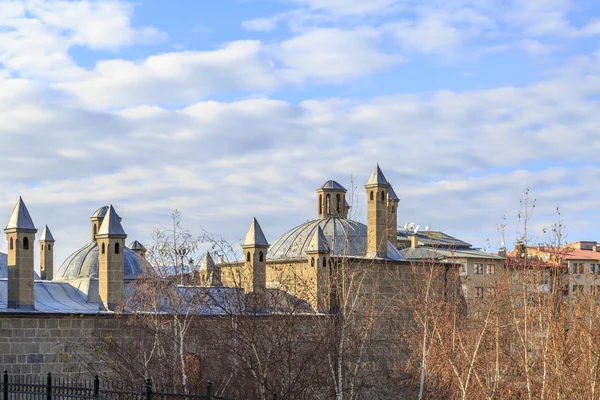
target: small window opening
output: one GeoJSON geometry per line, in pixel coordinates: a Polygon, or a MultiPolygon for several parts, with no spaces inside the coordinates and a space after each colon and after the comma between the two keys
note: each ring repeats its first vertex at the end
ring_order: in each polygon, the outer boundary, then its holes
{"type": "Polygon", "coordinates": [[[322,214],[323,212],[322,196],[320,193],[319,198],[319,214],[322,214]]]}
{"type": "Polygon", "coordinates": [[[23,249],[28,250],[29,248],[29,241],[27,237],[26,236],[23,240],[23,249]]]}
{"type": "Polygon", "coordinates": [[[264,258],[263,252],[259,252],[259,262],[262,262],[264,258]]]}
{"type": "Polygon", "coordinates": [[[385,193],[383,190],[381,193],[381,201],[385,201],[385,193]]]}
{"type": "Polygon", "coordinates": [[[326,197],[326,212],[329,214],[331,214],[331,201],[330,194],[327,194],[326,197]]]}
{"type": "Polygon", "coordinates": [[[311,257],[311,267],[314,267],[315,260],[314,257],[311,257]]]}
{"type": "Polygon", "coordinates": [[[95,237],[97,233],[97,225],[95,224],[93,224],[93,236],[95,237]]]}
{"type": "Polygon", "coordinates": [[[41,249],[43,252],[44,248],[44,244],[41,245],[41,249]]]}
{"type": "Polygon", "coordinates": [[[250,262],[251,261],[251,257],[250,252],[247,252],[246,259],[247,262],[250,262]]]}
{"type": "Polygon", "coordinates": [[[106,251],[105,247],[105,243],[102,243],[101,249],[101,253],[104,254],[105,254],[105,249],[106,251]]]}
{"type": "Polygon", "coordinates": [[[14,248],[14,242],[12,237],[10,238],[10,242],[9,246],[10,250],[13,250],[14,248]]]}
{"type": "Polygon", "coordinates": [[[115,243],[115,254],[119,254],[120,252],[120,245],[117,241],[117,243],[115,243]]]}
{"type": "Polygon", "coordinates": [[[327,266],[327,262],[325,257],[324,257],[322,262],[322,266],[325,267],[327,266]]]}
{"type": "Polygon", "coordinates": [[[339,193],[337,194],[336,195],[336,209],[337,213],[340,213],[341,211],[341,197],[339,193]]]}
{"type": "Polygon", "coordinates": [[[374,199],[374,195],[372,190],[370,193],[370,200],[373,201],[374,199]]]}
{"type": "Polygon", "coordinates": [[[52,248],[51,246],[53,246],[49,244],[47,247],[47,248],[49,251],[53,249],[52,248]]]}

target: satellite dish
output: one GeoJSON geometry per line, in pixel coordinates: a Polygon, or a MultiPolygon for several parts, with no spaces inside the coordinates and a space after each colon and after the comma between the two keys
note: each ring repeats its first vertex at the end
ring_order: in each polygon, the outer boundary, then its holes
{"type": "Polygon", "coordinates": [[[412,229],[415,225],[415,224],[414,222],[410,222],[407,227],[408,229],[412,229]]]}
{"type": "Polygon", "coordinates": [[[430,226],[428,225],[426,225],[424,229],[425,231],[429,231],[430,230],[430,226]]]}
{"type": "Polygon", "coordinates": [[[500,244],[500,247],[503,248],[505,247],[505,243],[503,240],[500,244]]]}
{"type": "Polygon", "coordinates": [[[545,258],[546,260],[550,260],[551,254],[550,253],[546,253],[545,258]]]}
{"type": "Polygon", "coordinates": [[[408,230],[408,223],[405,223],[403,227],[404,230],[408,230]]]}
{"type": "Polygon", "coordinates": [[[414,228],[413,233],[416,235],[418,233],[420,226],[418,225],[414,228]]]}

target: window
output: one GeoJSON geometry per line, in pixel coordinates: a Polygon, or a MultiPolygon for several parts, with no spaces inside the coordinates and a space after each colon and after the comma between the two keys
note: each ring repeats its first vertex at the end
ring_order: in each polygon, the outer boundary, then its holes
{"type": "Polygon", "coordinates": [[[251,257],[250,252],[247,252],[246,259],[247,262],[250,262],[251,261],[251,257]]]}
{"type": "Polygon", "coordinates": [[[341,212],[341,197],[339,193],[337,194],[336,195],[336,212],[339,213],[341,212]]]}
{"type": "Polygon", "coordinates": [[[591,274],[595,274],[595,266],[597,266],[593,263],[589,265],[589,273],[591,274]]]}
{"type": "Polygon", "coordinates": [[[474,266],[474,274],[483,274],[483,264],[481,263],[475,263],[474,266]]]}
{"type": "Polygon", "coordinates": [[[463,294],[465,298],[468,298],[468,288],[466,284],[463,284],[462,287],[463,294]]]}
{"type": "Polygon", "coordinates": [[[322,200],[322,196],[320,193],[319,198],[319,214],[322,214],[323,212],[323,205],[322,200]]]}
{"type": "Polygon", "coordinates": [[[43,252],[44,248],[44,244],[41,245],[41,249],[43,252]]]}
{"type": "Polygon", "coordinates": [[[47,246],[47,250],[50,250],[48,251],[52,250],[52,247],[51,246],[53,245],[48,244],[47,246]]]}
{"type": "Polygon", "coordinates": [[[563,286],[563,288],[562,292],[563,296],[568,296],[569,294],[569,285],[567,284],[563,286]]]}
{"type": "Polygon", "coordinates": [[[314,257],[311,257],[311,267],[314,267],[314,263],[315,263],[314,257]]]}
{"type": "Polygon", "coordinates": [[[327,267],[327,264],[326,259],[327,258],[323,257],[322,264],[323,267],[327,267]]]}
{"type": "Polygon", "coordinates": [[[484,288],[482,287],[475,287],[475,297],[478,298],[482,298],[484,293],[484,288]]]}
{"type": "Polygon", "coordinates": [[[26,237],[24,237],[23,242],[23,249],[28,250],[29,248],[29,239],[26,237]]]}
{"type": "Polygon", "coordinates": [[[383,190],[381,193],[381,201],[384,202],[385,202],[385,193],[383,190]]]}
{"type": "Polygon", "coordinates": [[[461,265],[460,270],[460,274],[461,276],[465,276],[468,275],[467,268],[467,267],[466,263],[465,263],[461,265]]]}
{"type": "Polygon", "coordinates": [[[583,294],[583,285],[573,285],[573,295],[575,295],[575,296],[583,294]]]}
{"type": "Polygon", "coordinates": [[[370,194],[370,200],[373,201],[374,199],[373,191],[371,191],[370,194]]]}
{"type": "Polygon", "coordinates": [[[331,201],[330,194],[327,194],[326,197],[326,213],[331,214],[331,201]]]}
{"type": "Polygon", "coordinates": [[[120,245],[117,241],[117,243],[115,243],[115,254],[119,254],[120,252],[120,245]]]}
{"type": "Polygon", "coordinates": [[[264,258],[263,252],[259,252],[259,262],[263,262],[264,258]]]}
{"type": "Polygon", "coordinates": [[[101,253],[104,254],[105,254],[105,243],[102,243],[101,249],[101,253]]]}
{"type": "Polygon", "coordinates": [[[495,264],[487,264],[486,267],[486,273],[489,274],[495,274],[495,264]]]}
{"type": "Polygon", "coordinates": [[[571,272],[574,274],[583,274],[585,269],[584,264],[585,263],[573,263],[572,265],[571,272]]]}
{"type": "Polygon", "coordinates": [[[495,287],[489,287],[488,289],[487,287],[488,297],[495,298],[496,294],[495,287]]]}
{"type": "Polygon", "coordinates": [[[97,226],[95,223],[93,226],[93,235],[94,239],[97,233],[97,226]]]}
{"type": "Polygon", "coordinates": [[[11,236],[9,246],[10,250],[13,250],[14,248],[14,244],[13,239],[11,236]]]}

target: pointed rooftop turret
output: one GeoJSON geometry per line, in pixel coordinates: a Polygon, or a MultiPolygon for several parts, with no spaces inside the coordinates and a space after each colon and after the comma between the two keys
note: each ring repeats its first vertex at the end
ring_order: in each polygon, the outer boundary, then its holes
{"type": "Polygon", "coordinates": [[[102,222],[97,234],[98,236],[103,235],[109,235],[115,237],[126,237],[127,235],[124,230],[120,222],[120,218],[114,209],[112,205],[110,205],[105,217],[102,222]]]}
{"type": "Polygon", "coordinates": [[[375,168],[369,178],[365,186],[389,186],[389,183],[385,177],[378,164],[377,164],[375,168]]]}
{"type": "Polygon", "coordinates": [[[55,242],[54,238],[53,238],[52,234],[47,225],[46,224],[41,234],[39,241],[42,242],[55,242]]]}
{"type": "Polygon", "coordinates": [[[213,259],[208,251],[207,251],[203,257],[200,263],[199,270],[202,271],[213,271],[217,269],[213,259]]]}
{"type": "Polygon", "coordinates": [[[14,229],[26,230],[35,231],[36,229],[34,225],[30,215],[25,204],[20,196],[18,201],[14,208],[5,230],[14,229]]]}
{"type": "Polygon", "coordinates": [[[318,228],[313,235],[307,248],[306,252],[310,252],[327,253],[331,250],[328,242],[326,238],[320,225],[316,228],[318,228]]]}
{"type": "Polygon", "coordinates": [[[242,245],[243,247],[264,246],[269,246],[264,234],[256,218],[253,218],[246,236],[244,241],[242,245]]]}

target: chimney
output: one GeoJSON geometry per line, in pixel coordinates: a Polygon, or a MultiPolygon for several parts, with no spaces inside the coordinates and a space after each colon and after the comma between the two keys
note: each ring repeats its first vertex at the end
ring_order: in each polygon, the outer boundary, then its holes
{"type": "Polygon", "coordinates": [[[106,310],[114,310],[124,301],[124,243],[127,236],[121,225],[119,217],[112,206],[109,207],[97,232],[96,237],[99,249],[98,256],[98,276],[99,294],[100,298],[106,310]]]}
{"type": "Polygon", "coordinates": [[[416,234],[412,234],[414,235],[410,235],[411,247],[413,249],[418,247],[418,238],[416,234]]]}
{"type": "Polygon", "coordinates": [[[46,225],[41,235],[39,240],[40,246],[40,275],[41,279],[49,281],[53,279],[53,249],[55,241],[50,230],[47,225],[46,225]]]}
{"type": "Polygon", "coordinates": [[[506,258],[507,254],[506,247],[503,246],[498,249],[498,256],[506,258]]]}

